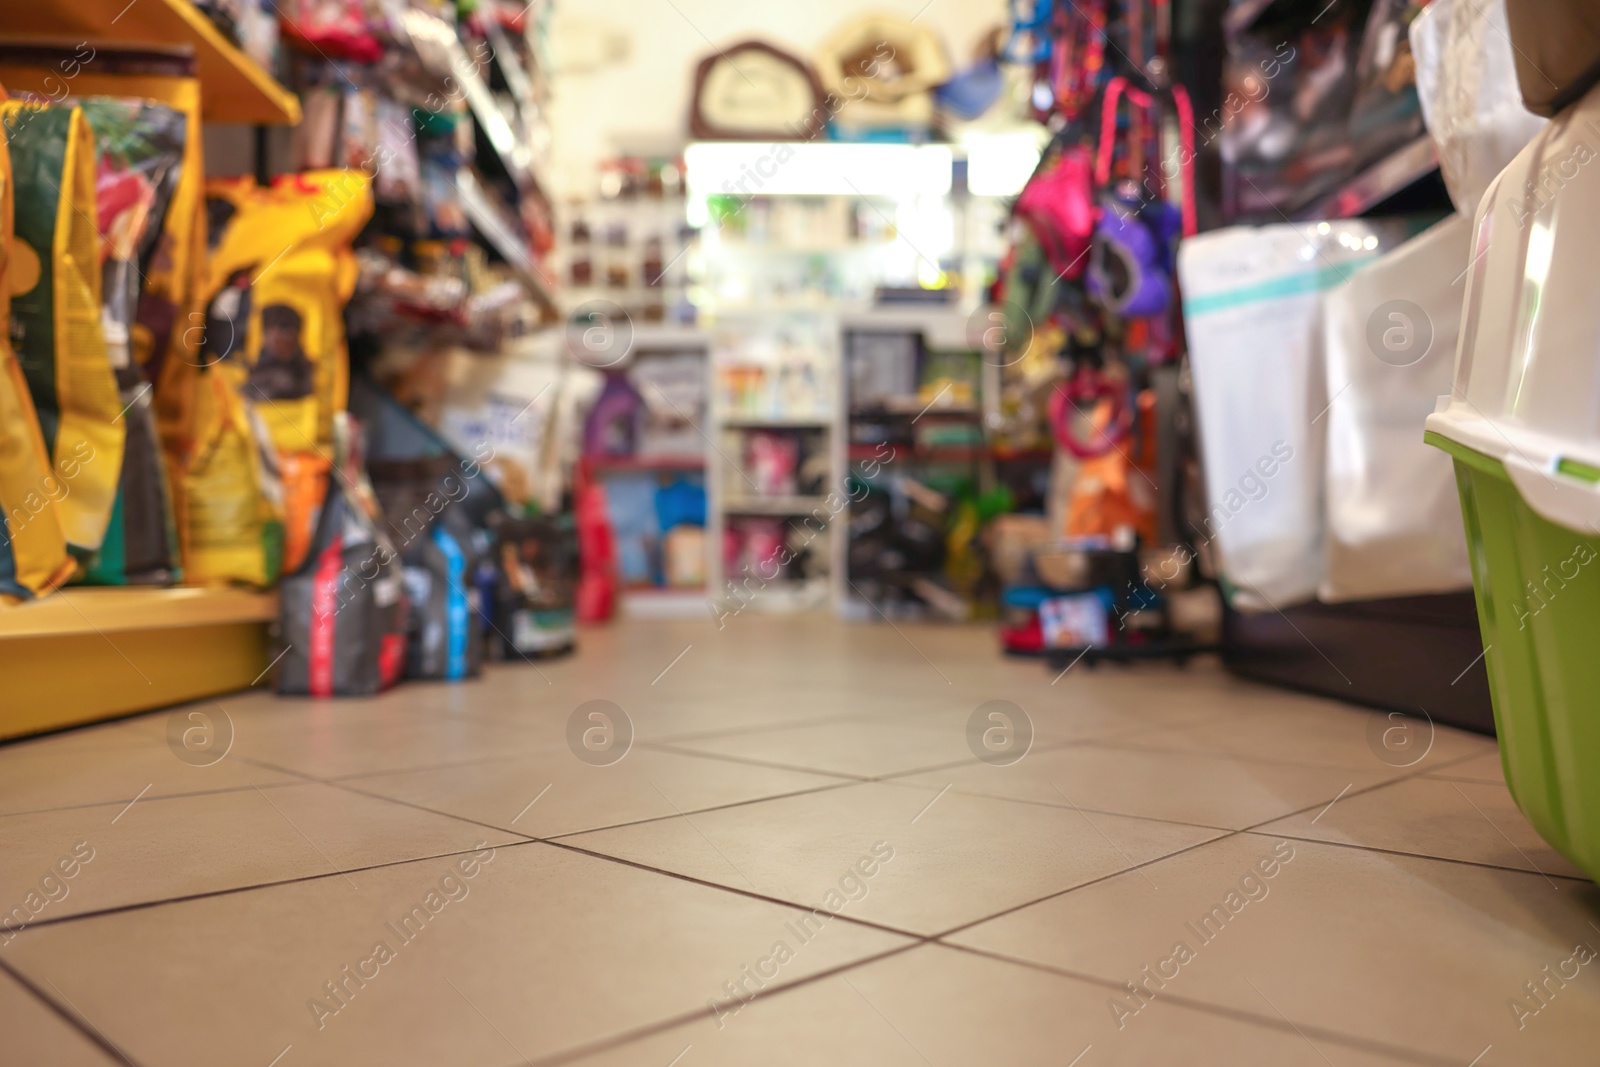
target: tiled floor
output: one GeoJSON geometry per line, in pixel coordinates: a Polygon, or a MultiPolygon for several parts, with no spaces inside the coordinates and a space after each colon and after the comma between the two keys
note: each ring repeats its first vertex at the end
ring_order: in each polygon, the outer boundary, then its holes
{"type": "Polygon", "coordinates": [[[0,748],[0,906],[28,925],[0,935],[0,1065],[509,1067],[525,1063],[688,1067],[713,1064],[1128,1065],[1559,1067],[1600,1061],[1600,892],[1534,834],[1508,796],[1491,740],[1419,723],[1407,756],[1383,746],[1387,722],[1364,710],[1239,682],[1211,665],[1068,671],[999,658],[987,631],[740,617],[720,631],[704,623],[631,623],[587,634],[576,658],[500,669],[462,686],[410,685],[367,702],[316,703],[252,694],[0,748]],[[986,718],[991,700],[1020,705],[1033,725],[986,718]]]}

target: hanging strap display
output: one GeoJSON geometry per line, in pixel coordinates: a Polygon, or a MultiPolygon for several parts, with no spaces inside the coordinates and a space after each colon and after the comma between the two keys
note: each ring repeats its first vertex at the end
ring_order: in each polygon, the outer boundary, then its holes
{"type": "MultiPolygon", "coordinates": [[[[1094,180],[1097,188],[1104,189],[1110,187],[1118,124],[1118,107],[1124,96],[1136,111],[1136,116],[1150,122],[1154,130],[1159,131],[1160,123],[1156,95],[1132,86],[1125,77],[1115,76],[1107,84],[1101,107],[1101,132],[1096,157],[1094,180]]],[[[1197,230],[1194,185],[1195,144],[1192,102],[1183,87],[1175,84],[1167,90],[1177,122],[1179,138],[1179,157],[1172,176],[1180,183],[1180,204],[1183,236],[1193,236],[1197,230]]],[[[1166,194],[1168,179],[1165,166],[1158,166],[1158,192],[1166,194]]]]}

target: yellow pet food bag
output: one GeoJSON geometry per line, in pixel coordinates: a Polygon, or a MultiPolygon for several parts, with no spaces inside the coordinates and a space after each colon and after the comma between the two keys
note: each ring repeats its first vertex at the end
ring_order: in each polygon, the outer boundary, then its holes
{"type": "Polygon", "coordinates": [[[192,585],[243,584],[264,588],[277,582],[283,554],[282,502],[276,455],[263,425],[226,375],[201,371],[192,414],[196,438],[195,451],[182,477],[180,525],[183,532],[185,581],[192,585]]]}
{"type": "Polygon", "coordinates": [[[331,445],[333,416],[346,407],[348,396],[348,356],[342,311],[353,292],[358,268],[349,246],[372,213],[370,179],[360,171],[330,170],[287,176],[267,189],[231,179],[208,186],[208,213],[219,225],[208,265],[205,340],[200,362],[227,367],[264,420],[279,451],[287,453],[326,452],[331,445]]]}
{"type": "Polygon", "coordinates": [[[181,475],[195,447],[193,404],[200,386],[198,357],[204,322],[201,288],[206,246],[204,158],[200,83],[193,75],[193,57],[142,47],[116,47],[99,43],[51,51],[32,47],[0,48],[0,81],[15,91],[37,93],[59,100],[63,93],[148,100],[182,113],[185,123],[182,165],[144,282],[130,336],[131,355],[154,387],[154,404],[159,436],[168,461],[174,513],[182,513],[181,475]]]}
{"type": "Polygon", "coordinates": [[[112,515],[125,441],[120,401],[101,326],[100,236],[96,227],[95,155],[93,137],[81,109],[3,102],[0,109],[14,176],[14,233],[9,266],[12,339],[62,491],[57,506],[68,545],[87,555],[99,548],[112,515]]]}
{"type": "Polygon", "coordinates": [[[56,506],[62,484],[53,474],[27,384],[9,344],[10,295],[8,273],[13,227],[13,196],[10,158],[4,142],[0,139],[0,601],[11,602],[43,594],[66,580],[73,570],[56,506]]]}

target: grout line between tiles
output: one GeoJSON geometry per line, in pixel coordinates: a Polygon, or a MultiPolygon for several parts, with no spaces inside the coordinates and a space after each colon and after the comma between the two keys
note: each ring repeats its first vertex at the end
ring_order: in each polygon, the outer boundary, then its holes
{"type": "MultiPolygon", "coordinates": [[[[215,796],[247,791],[258,788],[265,789],[307,784],[301,780],[253,783],[213,789],[149,795],[140,798],[146,803],[194,797],[215,796]]],[[[99,807],[109,807],[129,803],[135,798],[117,798],[115,799],[64,805],[13,812],[0,813],[0,820],[70,811],[90,810],[99,807]]]]}
{"type": "MultiPolygon", "coordinates": [[[[695,1021],[704,1015],[705,1009],[696,1009],[636,1029],[556,1052],[537,1060],[541,1067],[554,1067],[610,1049],[621,1047],[695,1021]]],[[[765,998],[773,997],[919,948],[929,942],[920,938],[913,943],[851,961],[781,985],[770,985],[757,992],[750,1000],[737,1002],[746,1005],[765,998]]],[[[736,1001],[725,999],[715,1003],[725,1007],[736,1001]]],[[[506,1067],[527,1067],[524,1063],[506,1067]]]]}
{"type": "MultiPolygon", "coordinates": [[[[1223,832],[1236,832],[1233,827],[1187,821],[1084,805],[1066,805],[1049,801],[980,792],[956,787],[951,791],[958,795],[973,798],[1013,802],[1062,811],[1078,811],[1190,828],[1223,832]]],[[[915,789],[932,789],[930,785],[889,780],[878,780],[876,784],[915,789]]]]}
{"type": "Polygon", "coordinates": [[[784,799],[811,795],[871,783],[858,781],[841,781],[792,792],[752,798],[709,807],[677,812],[585,829],[570,831],[539,838],[542,842],[552,842],[578,836],[672,820],[682,817],[721,811],[784,799]]]}
{"type": "MultiPolygon", "coordinates": [[[[1067,889],[1044,895],[1035,900],[1008,908],[982,919],[971,921],[936,934],[935,939],[942,939],[956,933],[1048,900],[1068,894],[1153,864],[1161,863],[1199,848],[1203,848],[1234,837],[1257,830],[1272,823],[1317,809],[1324,802],[1319,800],[1300,809],[1266,819],[1236,830],[1229,830],[1209,839],[1119,871],[1106,874],[1067,889]]],[[[1419,776],[1423,771],[1417,770],[1393,780],[1384,781],[1359,789],[1347,791],[1344,796],[1356,796],[1392,785],[1399,781],[1419,776]]]]}
{"type": "Polygon", "coordinates": [[[659,735],[648,742],[641,740],[640,743],[673,744],[685,741],[702,740],[795,729],[846,721],[865,720],[868,716],[858,712],[844,712],[812,719],[789,720],[776,723],[659,735]]]}
{"type": "Polygon", "coordinates": [[[1325,845],[1359,851],[1480,868],[1539,877],[1556,878],[1582,885],[1589,884],[1591,880],[1585,876],[1543,872],[1520,867],[1450,857],[1361,844],[1357,842],[1338,841],[1275,831],[1269,834],[1263,830],[1252,829],[1240,832],[1253,836],[1285,838],[1306,843],[1325,845]]]}
{"type": "MultiPolygon", "coordinates": [[[[1360,1035],[1334,1030],[1316,1024],[1300,1023],[1299,1029],[1307,1031],[1322,1039],[1366,1051],[1437,1067],[1461,1067],[1458,1060],[1396,1045],[1360,1035]]],[[[1087,983],[1120,993],[1127,992],[1124,984],[1086,972],[1081,972],[972,946],[935,939],[931,943],[953,950],[1087,983]]],[[[1160,999],[1208,1014],[1262,1026],[1284,1033],[1296,1034],[1295,1024],[1274,1016],[1259,1015],[1245,1010],[1198,1000],[1181,994],[1162,992],[1160,999]]]]}
{"type": "MultiPolygon", "coordinates": [[[[583,848],[564,841],[549,840],[538,843],[674,879],[788,908],[810,912],[816,910],[819,905],[810,905],[737,887],[658,867],[623,857],[583,848]]],[[[932,940],[936,935],[923,934],[838,913],[831,913],[833,918],[881,932],[922,941],[932,940]]]]}
{"type": "MultiPolygon", "coordinates": [[[[207,899],[324,880],[348,875],[474,854],[481,849],[474,848],[383,862],[337,871],[313,874],[199,892],[154,900],[139,901],[63,916],[35,920],[17,932],[17,937],[25,936],[28,930],[80,922],[102,917],[207,899]]],[[[526,838],[487,846],[497,849],[544,843],[533,839],[526,838]]]]}
{"type": "Polygon", "coordinates": [[[85,1017],[69,1005],[63,1006],[39,988],[27,977],[0,957],[0,970],[8,975],[88,1041],[112,1056],[115,1060],[133,1067],[141,1066],[110,1041],[85,1017]]]}
{"type": "Polygon", "coordinates": [[[639,742],[640,747],[683,755],[692,755],[720,761],[787,771],[796,771],[848,779],[858,782],[872,781],[872,777],[837,771],[827,771],[813,767],[762,760],[722,753],[717,753],[680,748],[675,745],[662,742],[639,742]]]}
{"type": "MultiPolygon", "coordinates": [[[[1354,763],[1342,764],[1322,763],[1271,756],[1177,746],[1124,743],[1118,743],[1118,738],[1085,740],[1085,747],[1098,747],[1116,749],[1122,751],[1137,751],[1212,757],[1248,763],[1263,764],[1285,768],[1340,772],[1382,773],[1365,764],[1354,763]]],[[[1430,771],[1481,757],[1484,753],[1469,753],[1463,756],[1455,757],[1429,765],[1430,771]]],[[[1397,768],[1378,760],[1378,767],[1393,770],[1409,770],[1409,768],[1397,768]]],[[[1427,773],[1419,770],[1408,777],[1427,773]]]]}

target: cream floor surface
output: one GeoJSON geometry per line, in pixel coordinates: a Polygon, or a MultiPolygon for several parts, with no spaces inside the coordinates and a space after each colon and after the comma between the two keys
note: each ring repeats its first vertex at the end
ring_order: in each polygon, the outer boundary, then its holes
{"type": "Polygon", "coordinates": [[[711,1064],[1038,1065],[1593,1065],[1600,1052],[1600,893],[1531,831],[1505,789],[1492,741],[1441,727],[1398,724],[1365,710],[1240,682],[1214,666],[1074,669],[1055,680],[1039,663],[1002,660],[988,631],[736,617],[721,632],[706,623],[630,623],[586,634],[575,658],[493,669],[479,682],[409,686],[360,703],[281,700],[261,692],[0,747],[0,901],[14,928],[0,934],[0,1064],[505,1067],[525,1063],[694,1067],[711,1064]],[[975,709],[994,699],[1015,702],[1033,722],[1033,747],[1008,767],[978,761],[967,727],[975,709]],[[611,748],[597,756],[569,738],[569,719],[589,700],[613,702],[611,748]]]}

